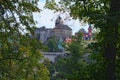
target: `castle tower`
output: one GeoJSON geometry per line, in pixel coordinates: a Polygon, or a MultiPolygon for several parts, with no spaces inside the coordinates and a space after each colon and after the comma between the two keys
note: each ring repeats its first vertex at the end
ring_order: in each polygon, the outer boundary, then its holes
{"type": "Polygon", "coordinates": [[[63,24],[63,21],[61,17],[60,16],[56,19],[55,26],[56,26],[60,24],[63,24]]]}
{"type": "Polygon", "coordinates": [[[62,18],[59,16],[58,16],[57,20],[56,18],[55,26],[54,30],[56,39],[59,40],[61,37],[63,40],[67,37],[69,37],[70,38],[72,34],[72,30],[68,25],[64,25],[63,22],[62,18]]]}
{"type": "Polygon", "coordinates": [[[92,37],[92,28],[90,23],[88,30],[88,35],[90,40],[92,37]]]}

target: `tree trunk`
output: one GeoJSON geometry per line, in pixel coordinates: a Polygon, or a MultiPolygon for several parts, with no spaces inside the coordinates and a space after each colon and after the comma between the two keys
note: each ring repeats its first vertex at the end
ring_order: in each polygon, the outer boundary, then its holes
{"type": "Polygon", "coordinates": [[[105,66],[106,64],[106,70],[105,68],[106,74],[106,80],[116,80],[116,75],[115,77],[116,71],[115,72],[116,65],[115,67],[116,59],[117,49],[116,48],[118,37],[118,25],[119,27],[118,23],[119,19],[119,13],[118,13],[120,10],[120,0],[111,0],[110,10],[109,17],[111,17],[107,19],[107,23],[108,25],[107,26],[109,27],[106,27],[105,32],[106,30],[105,34],[104,39],[105,37],[104,53],[106,55],[104,55],[106,62],[105,66]],[[116,17],[117,15],[118,17],[116,17]]]}
{"type": "Polygon", "coordinates": [[[105,50],[105,56],[106,62],[105,61],[106,65],[105,63],[106,66],[106,70],[105,68],[106,74],[106,80],[116,80],[115,77],[115,64],[116,54],[116,50],[114,45],[112,44],[114,43],[108,43],[107,45],[106,43],[104,50],[105,48],[104,52],[105,50]]]}

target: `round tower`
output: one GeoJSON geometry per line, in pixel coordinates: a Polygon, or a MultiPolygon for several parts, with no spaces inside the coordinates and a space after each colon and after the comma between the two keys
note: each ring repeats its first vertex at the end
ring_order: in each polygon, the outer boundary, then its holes
{"type": "Polygon", "coordinates": [[[60,16],[56,19],[55,26],[57,26],[59,24],[63,24],[63,21],[61,17],[60,16]]]}

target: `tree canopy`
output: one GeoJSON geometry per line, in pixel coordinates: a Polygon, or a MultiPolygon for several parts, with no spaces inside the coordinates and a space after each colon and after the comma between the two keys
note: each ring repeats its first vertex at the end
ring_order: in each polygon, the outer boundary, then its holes
{"type": "Polygon", "coordinates": [[[33,39],[34,34],[34,30],[35,24],[33,17],[33,12],[40,12],[40,10],[37,6],[37,4],[39,0],[0,0],[0,39],[1,37],[0,42],[0,79],[3,80],[8,80],[6,79],[15,80],[49,80],[49,72],[45,66],[41,63],[42,56],[40,52],[40,49],[42,49],[42,44],[34,38],[33,39]]]}
{"type": "Polygon", "coordinates": [[[101,52],[104,53],[102,57],[104,58],[105,62],[104,64],[106,64],[105,72],[104,72],[106,76],[105,80],[116,80],[116,56],[118,56],[120,46],[117,46],[120,44],[119,39],[120,39],[119,35],[120,31],[119,32],[120,26],[120,0],[69,0],[63,1],[65,0],[60,0],[59,4],[58,6],[56,2],[55,4],[55,0],[47,0],[46,7],[52,9],[56,10],[57,11],[61,11],[65,12],[68,11],[72,17],[76,19],[77,18],[84,21],[89,23],[90,24],[94,24],[94,27],[99,27],[100,29],[99,41],[102,45],[102,49],[103,48],[101,52]]]}

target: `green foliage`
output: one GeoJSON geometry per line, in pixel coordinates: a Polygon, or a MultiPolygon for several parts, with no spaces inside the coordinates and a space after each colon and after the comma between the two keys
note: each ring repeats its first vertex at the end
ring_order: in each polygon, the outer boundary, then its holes
{"type": "MultiPolygon", "coordinates": [[[[28,79],[34,80],[34,78],[38,78],[35,80],[43,79],[41,80],[47,79],[45,80],[49,80],[49,76],[48,78],[49,73],[46,67],[41,64],[40,61],[42,58],[42,56],[39,51],[41,48],[41,43],[35,40],[36,39],[32,39],[28,36],[22,35],[21,36],[18,40],[14,40],[14,42],[11,37],[7,43],[6,41],[2,43],[0,50],[0,57],[1,55],[0,62],[1,66],[0,67],[0,72],[1,78],[2,80],[11,79],[17,79],[17,80],[21,79],[26,80],[30,80],[28,79]]],[[[17,38],[15,35],[14,38],[17,38]]]]}
{"type": "Polygon", "coordinates": [[[37,12],[41,11],[37,8],[37,4],[38,0],[0,0],[0,9],[2,9],[2,11],[0,13],[0,38],[1,36],[0,43],[0,80],[49,80],[49,72],[45,66],[40,62],[42,58],[42,56],[39,50],[42,48],[42,44],[38,41],[37,40],[32,38],[31,36],[33,36],[33,32],[34,32],[32,27],[36,26],[35,25],[35,22],[34,22],[32,13],[37,11],[37,12]],[[28,34],[25,34],[25,32],[28,32],[28,34]]]}
{"type": "Polygon", "coordinates": [[[103,47],[100,45],[103,45],[97,42],[89,44],[87,48],[89,52],[89,66],[87,68],[89,71],[89,75],[91,79],[92,80],[101,80],[102,77],[102,80],[106,80],[105,77],[105,70],[104,70],[106,65],[105,62],[105,60],[103,56],[103,52],[101,51],[103,51],[103,47]]]}
{"type": "Polygon", "coordinates": [[[58,79],[63,80],[65,79],[70,80],[88,80],[89,78],[88,72],[87,72],[86,68],[88,65],[86,61],[84,60],[83,55],[84,55],[83,52],[82,38],[82,34],[80,32],[78,35],[73,37],[73,40],[71,44],[70,43],[67,50],[70,52],[65,54],[67,55],[63,56],[59,56],[57,59],[57,62],[54,64],[56,72],[57,72],[56,75],[57,76],[53,76],[54,78],[60,80],[58,79]]]}
{"type": "MultiPolygon", "coordinates": [[[[70,14],[73,18],[77,19],[77,18],[86,22],[89,22],[91,24],[95,24],[95,27],[101,27],[99,28],[106,26],[105,23],[106,25],[106,20],[109,20],[107,19],[111,20],[112,23],[116,21],[120,23],[120,15],[119,17],[120,12],[118,11],[117,13],[115,12],[108,13],[110,12],[110,8],[111,0],[69,0],[63,1],[65,0],[60,0],[59,4],[60,6],[61,7],[58,6],[59,9],[60,7],[60,12],[62,9],[62,11],[66,11],[66,10],[70,12],[70,14]],[[113,16],[112,14],[113,14],[117,14],[113,16]],[[112,15],[112,18],[111,16],[112,15]]],[[[52,0],[48,2],[53,3],[56,1],[52,0]]],[[[46,4],[47,8],[51,9],[48,5],[47,6],[46,4]]],[[[55,10],[59,10],[54,8],[53,7],[52,10],[54,9],[55,10]]],[[[119,5],[119,1],[118,3],[115,5],[119,5]]]]}
{"type": "MultiPolygon", "coordinates": [[[[70,14],[73,18],[77,19],[77,18],[84,21],[95,25],[94,27],[100,28],[100,33],[98,37],[101,40],[97,41],[101,44],[102,49],[103,47],[102,51],[98,51],[101,53],[105,53],[101,56],[106,60],[101,63],[103,63],[107,65],[102,65],[105,71],[105,80],[116,80],[115,75],[118,72],[114,72],[116,71],[114,70],[118,71],[118,66],[116,66],[115,64],[117,59],[118,62],[119,56],[119,49],[118,45],[120,44],[119,39],[120,39],[119,35],[120,31],[119,33],[120,27],[119,29],[120,19],[120,1],[118,0],[65,0],[60,0],[61,9],[63,9],[63,11],[67,8],[70,13],[70,14]],[[117,70],[116,69],[117,67],[117,70]]],[[[95,46],[98,47],[99,47],[99,45],[95,46]]],[[[99,78],[100,79],[103,77],[99,78]]],[[[118,63],[116,64],[118,65],[118,63]]],[[[117,75],[119,75],[118,73],[117,75]]]]}
{"type": "Polygon", "coordinates": [[[53,52],[58,51],[57,43],[55,39],[54,38],[50,38],[47,42],[46,44],[48,47],[50,52],[53,52]]]}
{"type": "Polygon", "coordinates": [[[43,46],[42,49],[43,52],[48,52],[49,50],[48,46],[43,46]]]}

